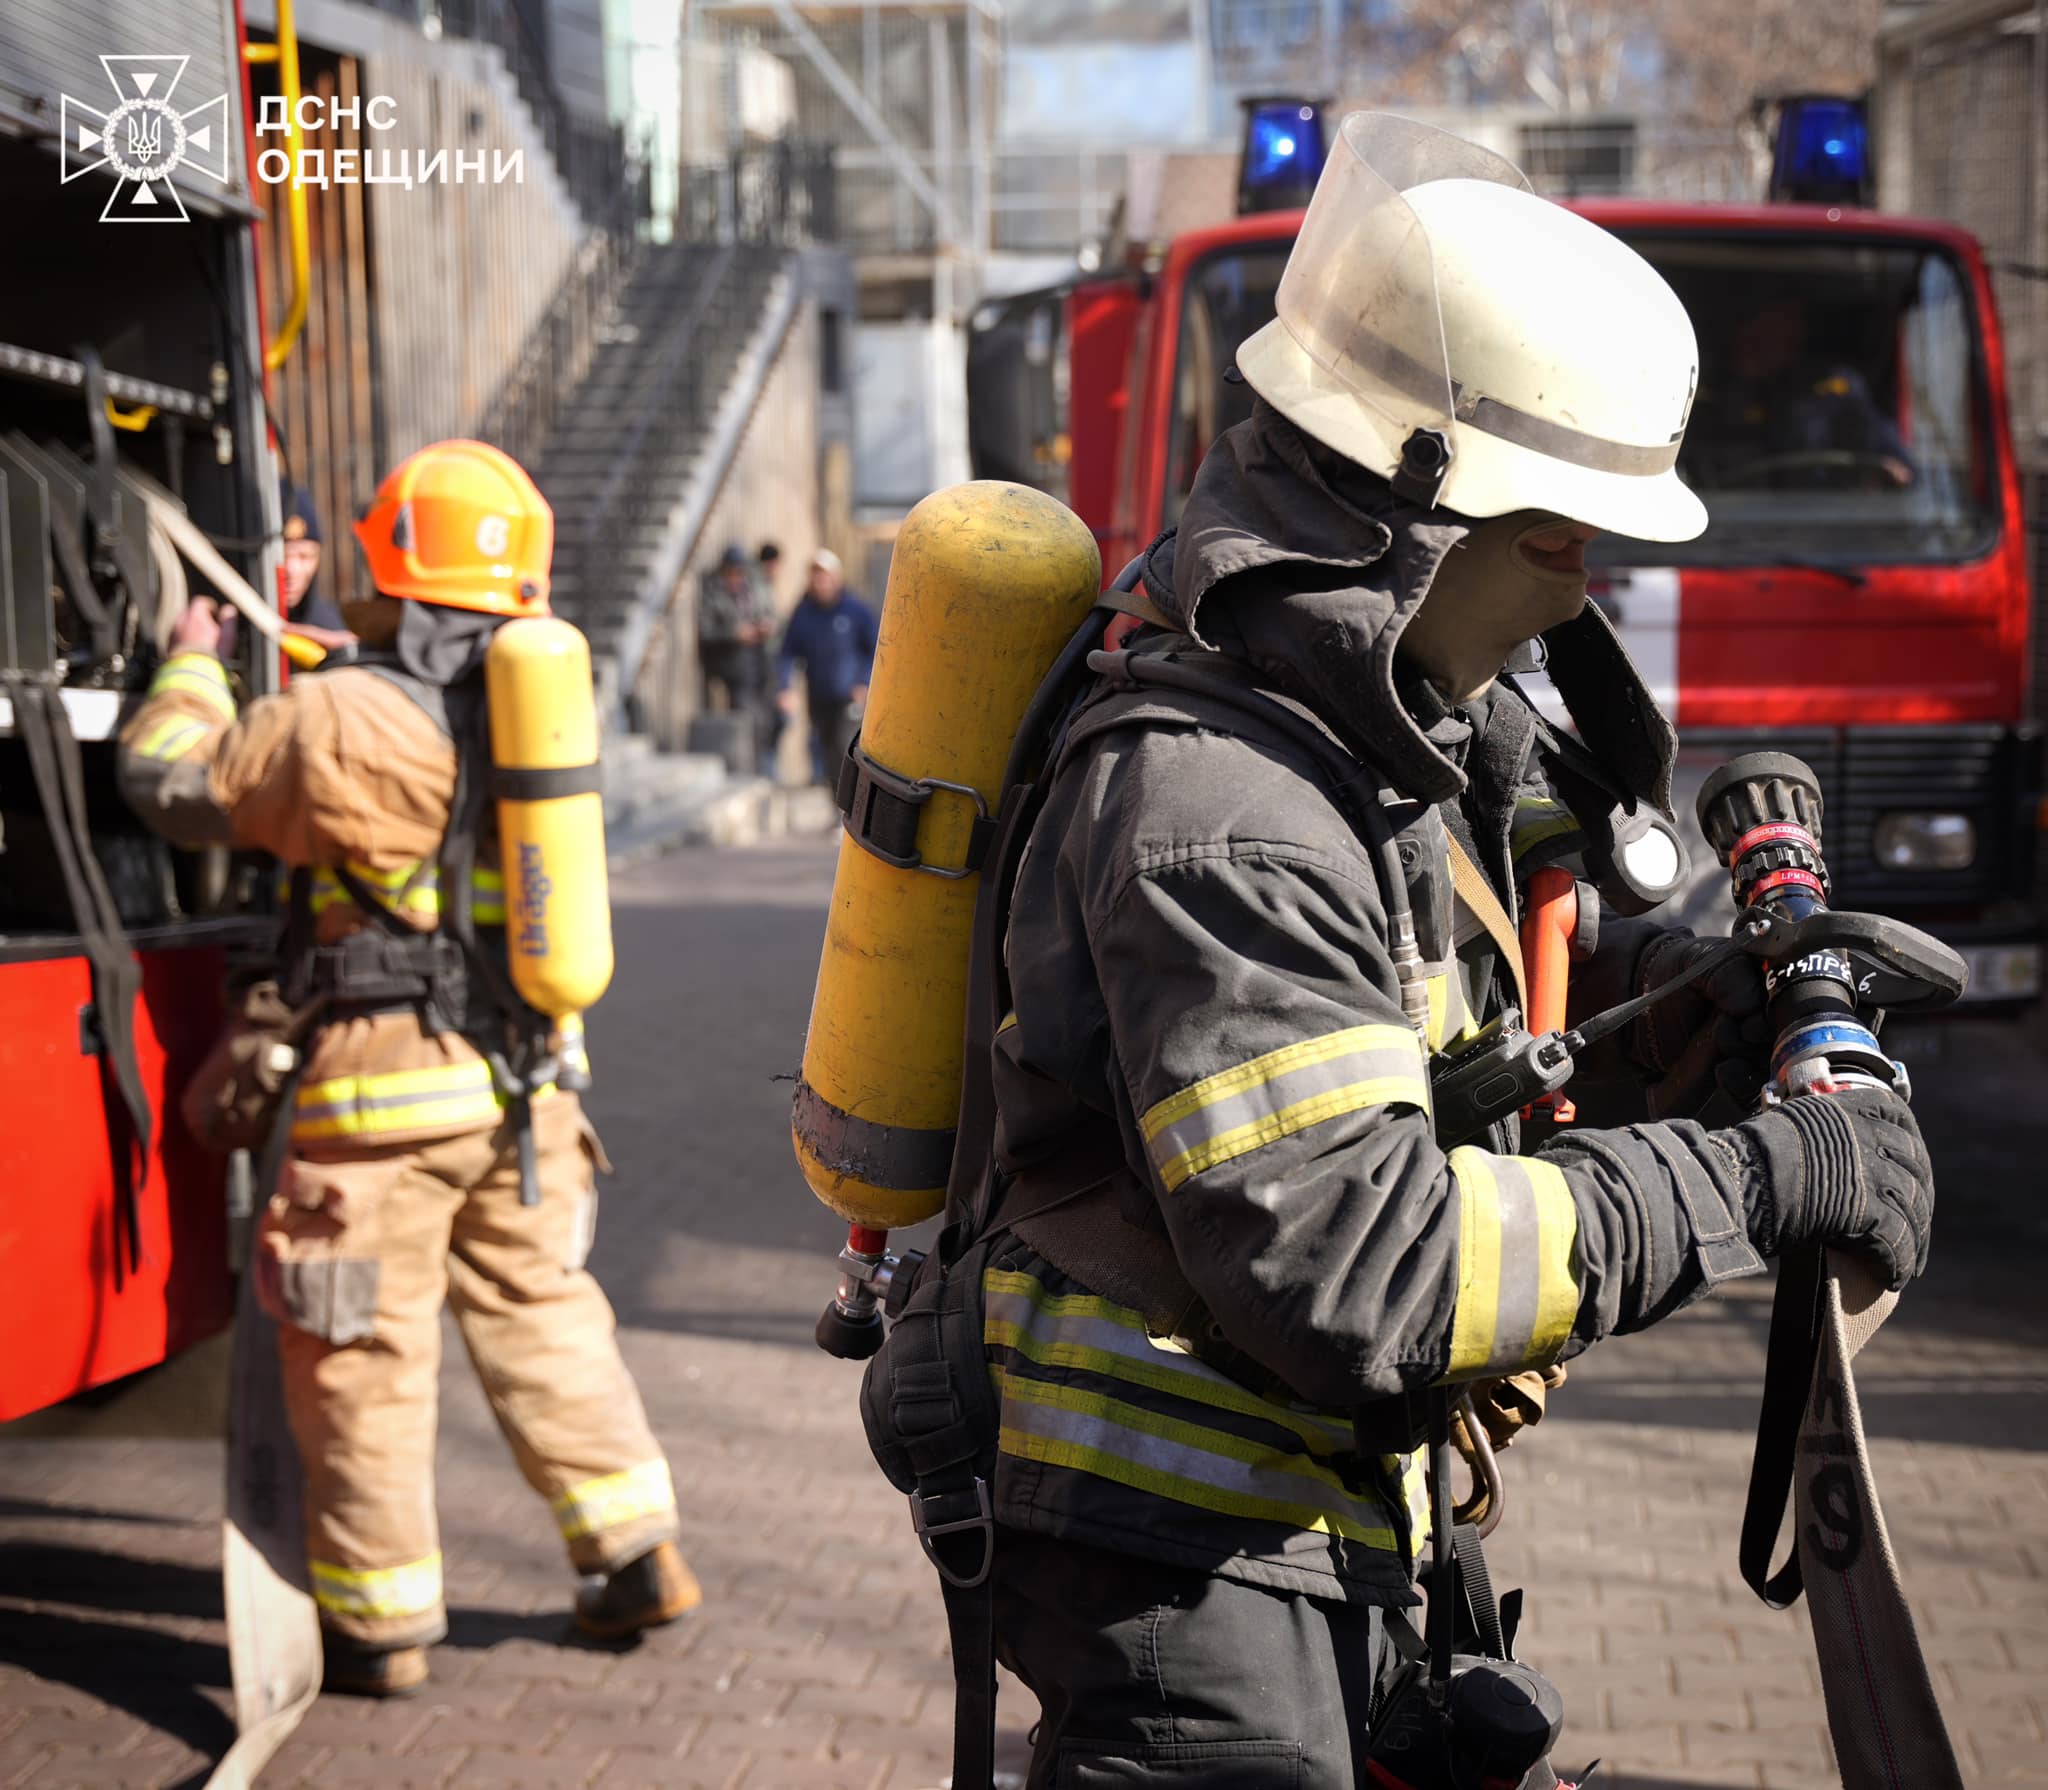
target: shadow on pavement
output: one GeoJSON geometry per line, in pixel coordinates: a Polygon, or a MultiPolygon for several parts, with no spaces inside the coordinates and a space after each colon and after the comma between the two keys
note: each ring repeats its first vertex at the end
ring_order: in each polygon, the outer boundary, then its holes
{"type": "MultiPolygon", "coordinates": [[[[99,1621],[50,1610],[0,1609],[0,1663],[22,1667],[47,1681],[64,1684],[124,1712],[203,1753],[218,1757],[234,1739],[234,1725],[227,1711],[205,1693],[209,1687],[225,1694],[230,1683],[227,1649],[217,1642],[183,1639],[134,1624],[99,1621]]],[[[154,1572],[136,1575],[124,1610],[153,1610],[154,1572]]],[[[216,1615],[219,1604],[218,1580],[212,1582],[216,1615]]],[[[173,1586],[185,1569],[173,1569],[173,1586]]]]}
{"type": "MultiPolygon", "coordinates": [[[[0,1520],[11,1518],[59,1519],[84,1523],[102,1522],[186,1529],[212,1525],[182,1514],[125,1510],[47,1500],[30,1500],[0,1496],[0,1520]]],[[[0,1544],[0,1558],[4,1556],[5,1544],[0,1544]]]]}

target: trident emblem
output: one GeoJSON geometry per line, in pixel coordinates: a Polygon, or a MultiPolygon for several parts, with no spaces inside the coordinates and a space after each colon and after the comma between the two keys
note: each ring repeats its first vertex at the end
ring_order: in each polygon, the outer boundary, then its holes
{"type": "Polygon", "coordinates": [[[172,177],[185,168],[225,187],[232,180],[228,99],[224,93],[189,111],[179,111],[170,101],[190,59],[184,55],[102,55],[100,59],[118,103],[106,113],[68,95],[62,96],[60,181],[67,183],[99,168],[109,168],[116,182],[101,214],[102,221],[127,222],[184,222],[187,212],[172,177]]]}

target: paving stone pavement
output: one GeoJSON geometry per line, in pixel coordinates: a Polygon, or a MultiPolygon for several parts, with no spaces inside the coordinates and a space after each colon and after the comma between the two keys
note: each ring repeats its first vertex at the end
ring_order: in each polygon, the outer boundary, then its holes
{"type": "MultiPolygon", "coordinates": [[[[396,1706],[323,1698],[264,1779],[280,1789],[477,1790],[500,1785],[588,1786],[590,1790],[935,1790],[948,1770],[950,1691],[940,1604],[898,1500],[871,1467],[853,1403],[857,1373],[811,1345],[839,1235],[793,1172],[785,1124],[832,865],[828,843],[677,855],[626,874],[617,884],[620,977],[591,1024],[601,1084],[591,1103],[617,1163],[593,1264],[619,1306],[623,1345],[672,1458],[705,1611],[627,1651],[583,1649],[566,1632],[567,1581],[547,1514],[517,1478],[452,1334],[444,1375],[439,1487],[452,1622],[427,1695],[396,1706]]],[[[1549,1422],[1506,1457],[1512,1509],[1491,1550],[1497,1581],[1531,1588],[1522,1654],[1555,1676],[1568,1700],[1563,1762],[1601,1757],[1608,1786],[1794,1790],[1835,1783],[1804,1616],[1765,1611],[1741,1586],[1733,1564],[1769,1293],[1752,1282],[1641,1338],[1620,1340],[1575,1367],[1549,1422]]],[[[2003,1033],[1974,1030],[1947,1067],[1919,1072],[1944,1202],[1933,1269],[1858,1365],[1891,1530],[1971,1785],[2048,1783],[2048,1303],[2039,1294],[2048,1216],[2039,1197],[2043,1064],[2015,1056],[2003,1033]]],[[[231,1736],[217,1568],[221,1449],[204,1435],[120,1434],[167,1426],[140,1394],[99,1414],[95,1436],[0,1435],[0,1790],[195,1785],[231,1736]]],[[[1004,1706],[1007,1757],[1021,1761],[1031,1699],[1011,1684],[1004,1706]]]]}

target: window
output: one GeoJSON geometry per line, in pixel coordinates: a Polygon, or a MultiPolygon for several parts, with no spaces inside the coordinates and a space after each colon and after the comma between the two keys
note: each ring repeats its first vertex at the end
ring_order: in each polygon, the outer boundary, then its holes
{"type": "Polygon", "coordinates": [[[1221,432],[1250,416],[1254,395],[1249,386],[1224,379],[1239,345],[1274,316],[1277,287],[1290,244],[1277,242],[1218,251],[1199,262],[1189,273],[1181,314],[1161,527],[1176,524],[1203,457],[1221,432]]]}
{"type": "Polygon", "coordinates": [[[1633,121],[1580,120],[1524,124],[1521,129],[1521,163],[1533,186],[1541,192],[1571,196],[1612,195],[1627,193],[1633,184],[1636,130],[1633,121]]]}
{"type": "MultiPolygon", "coordinates": [[[[1770,552],[1852,561],[1969,558],[1989,548],[1997,529],[1996,476],[1988,437],[1981,350],[1972,301],[1961,270],[1943,251],[1908,242],[1817,240],[1789,233],[1753,237],[1638,235],[1629,240],[1668,278],[1692,317],[1701,352],[1700,384],[1678,470],[1706,502],[1712,521],[1699,543],[1654,549],[1658,563],[1737,563],[1770,552]]],[[[1609,541],[1602,557],[1640,560],[1643,547],[1609,541]]]]}

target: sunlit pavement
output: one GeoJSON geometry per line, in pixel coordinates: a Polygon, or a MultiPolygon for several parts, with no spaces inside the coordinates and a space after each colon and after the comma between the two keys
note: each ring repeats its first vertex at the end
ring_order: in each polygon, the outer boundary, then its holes
{"type": "MultiPolygon", "coordinates": [[[[264,1782],[311,1786],[931,1787],[947,1773],[951,1697],[938,1595],[899,1500],[871,1466],[854,1405],[858,1369],[820,1356],[810,1339],[842,1233],[795,1176],[785,1125],[831,873],[831,844],[686,853],[630,872],[617,884],[620,976],[591,1024],[600,1085],[590,1102],[617,1165],[593,1263],[619,1308],[625,1348],[675,1466],[690,1556],[708,1594],[699,1616],[626,1652],[587,1651],[568,1641],[568,1580],[546,1512],[519,1481],[450,1331],[439,1464],[452,1628],[424,1697],[392,1706],[323,1698],[264,1782]]],[[[1757,1284],[1577,1364],[1547,1423],[1506,1457],[1511,1510],[1491,1549],[1497,1583],[1529,1586],[1522,1653],[1557,1678],[1568,1699],[1564,1765],[1604,1759],[1597,1783],[1778,1789],[1835,1783],[1804,1616],[1767,1612],[1740,1584],[1734,1560],[1770,1290],[1757,1284]]],[[[2042,1195],[2048,1069],[1989,1028],[1972,1028],[1943,1063],[1915,1069],[1942,1183],[1934,1266],[1858,1365],[1878,1484],[1970,1784],[2048,1785],[2048,1301],[2041,1292],[2048,1214],[2042,1195]]],[[[205,1438],[23,1440],[0,1432],[0,1790],[196,1782],[230,1737],[217,1572],[220,1448],[205,1438]]],[[[1003,1723],[1019,1736],[1034,1712],[1011,1685],[1003,1723]]]]}

